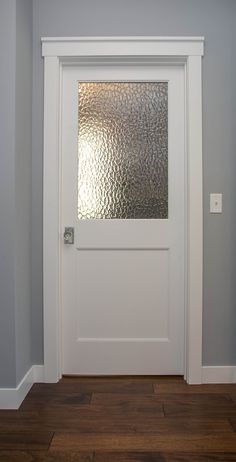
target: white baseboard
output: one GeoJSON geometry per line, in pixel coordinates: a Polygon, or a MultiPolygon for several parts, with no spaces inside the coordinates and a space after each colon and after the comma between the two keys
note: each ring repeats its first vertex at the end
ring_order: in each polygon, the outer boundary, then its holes
{"type": "Polygon", "coordinates": [[[40,382],[43,383],[45,382],[44,373],[44,365],[34,365],[33,367],[34,379],[34,383],[40,382]]]}
{"type": "Polygon", "coordinates": [[[236,381],[236,366],[203,366],[202,369],[202,383],[235,383],[236,381]]]}
{"type": "Polygon", "coordinates": [[[0,409],[18,409],[24,399],[32,386],[36,382],[44,382],[44,366],[40,365],[33,365],[26,374],[16,388],[0,388],[0,409]]]}

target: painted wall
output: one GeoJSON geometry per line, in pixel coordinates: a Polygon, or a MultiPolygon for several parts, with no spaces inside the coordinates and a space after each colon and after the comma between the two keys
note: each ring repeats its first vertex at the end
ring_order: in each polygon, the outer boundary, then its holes
{"type": "Polygon", "coordinates": [[[236,217],[235,208],[236,186],[235,178],[236,168],[236,70],[235,47],[236,31],[235,26],[236,0],[85,0],[33,0],[33,119],[32,196],[32,319],[33,363],[43,362],[42,293],[42,192],[43,108],[43,64],[40,41],[40,36],[158,35],[182,35],[187,36],[204,35],[206,42],[203,64],[203,136],[204,174],[204,305],[203,328],[203,365],[236,365],[236,311],[235,307],[236,293],[236,260],[234,254],[236,239],[236,217]],[[209,192],[223,192],[223,215],[209,215],[209,192]]]}
{"type": "Polygon", "coordinates": [[[15,90],[15,228],[15,303],[16,357],[16,383],[18,383],[28,370],[31,364],[31,169],[32,147],[32,0],[16,0],[16,67],[15,90]]]}
{"type": "Polygon", "coordinates": [[[1,74],[0,97],[1,104],[0,109],[0,206],[0,292],[1,296],[0,315],[0,324],[1,328],[0,339],[0,386],[14,385],[16,378],[15,349],[15,319],[14,302],[15,298],[14,289],[14,168],[15,142],[14,138],[15,122],[14,112],[15,108],[15,36],[16,32],[15,25],[15,0],[6,0],[1,2],[0,29],[1,69],[5,70],[1,74]]]}
{"type": "Polygon", "coordinates": [[[31,123],[32,93],[31,89],[32,73],[32,0],[1,0],[0,29],[1,62],[2,66],[0,92],[1,107],[0,116],[0,134],[1,144],[0,167],[0,295],[0,387],[16,387],[31,365],[31,218],[31,123]]]}

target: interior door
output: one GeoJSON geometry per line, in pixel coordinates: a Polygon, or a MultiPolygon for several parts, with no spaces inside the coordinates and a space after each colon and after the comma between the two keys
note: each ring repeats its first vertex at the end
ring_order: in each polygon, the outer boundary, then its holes
{"type": "Polygon", "coordinates": [[[182,374],[184,353],[184,117],[184,76],[182,66],[96,65],[67,66],[63,71],[62,88],[62,177],[61,244],[62,248],[61,277],[62,317],[62,370],[64,374],[98,375],[113,374],[182,374]],[[74,244],[64,243],[63,236],[66,227],[74,227],[74,244]]]}

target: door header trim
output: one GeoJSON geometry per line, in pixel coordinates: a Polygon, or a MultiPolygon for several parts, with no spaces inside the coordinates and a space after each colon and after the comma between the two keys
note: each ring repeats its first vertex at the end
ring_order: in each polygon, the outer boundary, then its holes
{"type": "Polygon", "coordinates": [[[202,56],[204,53],[204,37],[143,37],[138,37],[42,37],[42,56],[55,56],[59,57],[74,56],[87,56],[110,55],[117,56],[136,55],[177,56],[202,56]]]}

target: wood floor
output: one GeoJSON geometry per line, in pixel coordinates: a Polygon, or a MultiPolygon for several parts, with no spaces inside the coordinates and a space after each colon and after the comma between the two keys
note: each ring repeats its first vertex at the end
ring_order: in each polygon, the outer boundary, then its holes
{"type": "Polygon", "coordinates": [[[35,384],[18,411],[0,410],[0,462],[7,462],[132,462],[179,462],[236,461],[236,385],[187,385],[181,377],[72,378],[65,377],[57,384],[35,384]]]}

